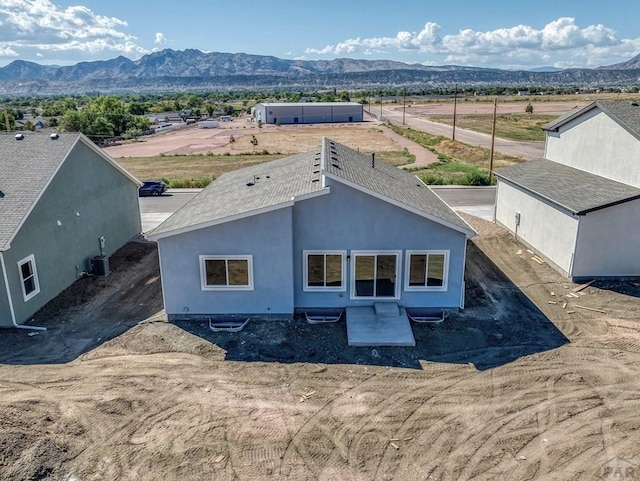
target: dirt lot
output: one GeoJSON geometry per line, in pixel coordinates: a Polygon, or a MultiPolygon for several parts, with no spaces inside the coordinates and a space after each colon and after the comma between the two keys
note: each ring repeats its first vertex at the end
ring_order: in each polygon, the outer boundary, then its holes
{"type": "Polygon", "coordinates": [[[132,243],[112,258],[110,277],[82,279],[37,315],[31,324],[47,326],[49,331],[3,330],[0,335],[0,479],[23,480],[310,480],[538,480],[639,479],[640,369],[639,283],[595,283],[571,298],[565,296],[575,287],[545,265],[539,265],[507,234],[491,224],[469,217],[482,235],[468,245],[467,309],[438,326],[414,325],[416,348],[348,348],[344,323],[311,326],[303,322],[251,324],[240,333],[213,333],[199,323],[173,324],[163,321],[156,252],[153,244],[132,243]],[[613,473],[632,473],[635,477],[613,477],[613,473]]]}
{"type": "Polygon", "coordinates": [[[267,151],[271,153],[291,154],[310,151],[319,147],[321,138],[325,136],[351,147],[356,148],[366,146],[368,151],[394,151],[403,150],[397,143],[383,133],[378,121],[367,121],[362,123],[344,124],[285,125],[279,126],[265,124],[260,128],[254,123],[249,122],[246,118],[241,118],[228,123],[221,123],[218,129],[200,129],[194,127],[179,131],[160,134],[142,138],[138,141],[106,147],[105,151],[115,158],[128,157],[145,157],[163,155],[201,154],[205,153],[222,154],[226,153],[235,154],[267,151]],[[254,147],[251,143],[254,134],[259,143],[254,147]],[[234,144],[230,143],[231,135],[235,140],[234,144]]]}

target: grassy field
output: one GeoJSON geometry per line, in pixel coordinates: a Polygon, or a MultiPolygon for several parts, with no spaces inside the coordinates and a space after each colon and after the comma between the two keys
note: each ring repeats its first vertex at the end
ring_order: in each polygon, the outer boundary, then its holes
{"type": "MultiPolygon", "coordinates": [[[[207,154],[177,155],[162,155],[150,157],[130,157],[117,159],[122,166],[139,179],[157,179],[165,181],[172,188],[197,188],[204,187],[221,174],[241,168],[289,156],[291,154],[258,154],[218,155],[207,154]]],[[[415,157],[405,150],[401,151],[387,151],[377,152],[378,158],[393,165],[406,165],[415,161],[415,157]]]]}
{"type": "Polygon", "coordinates": [[[139,179],[161,179],[168,183],[170,188],[204,187],[219,175],[233,170],[284,157],[284,155],[243,154],[245,155],[180,155],[128,158],[121,158],[117,160],[122,166],[139,179]]]}
{"type": "MultiPolygon", "coordinates": [[[[424,167],[409,170],[417,175],[428,185],[489,185],[489,175],[490,149],[488,149],[456,142],[441,136],[437,136],[412,129],[388,125],[393,131],[410,139],[435,153],[438,157],[439,161],[424,167]]],[[[496,152],[494,156],[494,168],[507,166],[519,163],[523,159],[496,152]]]]}
{"type": "MultiPolygon", "coordinates": [[[[541,127],[559,117],[557,115],[535,114],[535,110],[533,114],[500,114],[496,116],[496,136],[500,138],[509,139],[519,141],[544,141],[545,135],[541,127]]],[[[456,115],[456,126],[460,128],[467,129],[488,134],[492,134],[493,115],[479,114],[471,115],[456,115]]],[[[447,115],[442,116],[430,116],[429,120],[442,123],[449,125],[453,125],[453,116],[447,115]]]]}

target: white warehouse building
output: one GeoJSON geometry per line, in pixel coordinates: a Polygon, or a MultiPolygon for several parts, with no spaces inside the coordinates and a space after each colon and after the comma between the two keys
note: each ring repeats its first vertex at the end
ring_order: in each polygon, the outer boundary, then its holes
{"type": "Polygon", "coordinates": [[[363,122],[363,105],[355,102],[302,102],[300,103],[260,103],[255,106],[253,110],[253,121],[269,124],[301,124],[324,123],[363,122]]]}

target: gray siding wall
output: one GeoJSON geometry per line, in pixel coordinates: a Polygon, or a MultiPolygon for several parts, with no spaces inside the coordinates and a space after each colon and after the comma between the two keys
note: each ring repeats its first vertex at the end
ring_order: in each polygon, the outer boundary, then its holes
{"type": "Polygon", "coordinates": [[[24,322],[47,303],[77,279],[77,271],[87,271],[92,257],[100,254],[98,237],[104,236],[106,240],[106,254],[110,255],[141,233],[141,225],[136,184],[82,143],[78,143],[70,154],[11,244],[11,249],[4,253],[5,261],[17,322],[24,322]],[[23,298],[17,262],[31,254],[35,256],[40,292],[26,303],[23,298]]]}
{"type": "Polygon", "coordinates": [[[497,188],[495,217],[497,222],[516,234],[518,238],[541,253],[549,262],[553,264],[565,275],[570,275],[575,246],[578,227],[578,220],[571,215],[559,210],[554,206],[523,191],[500,179],[497,188]],[[520,212],[520,225],[516,228],[515,222],[516,212],[520,212]]]}
{"type": "Polygon", "coordinates": [[[397,302],[406,307],[429,307],[456,308],[460,306],[466,244],[465,235],[400,208],[334,181],[327,180],[331,190],[329,194],[296,203],[294,210],[294,243],[293,247],[295,299],[296,308],[357,306],[372,304],[372,300],[350,300],[350,276],[351,261],[347,261],[347,290],[343,292],[303,292],[303,250],[346,250],[348,255],[351,250],[402,250],[401,267],[401,299],[397,302]],[[404,292],[405,256],[407,250],[450,250],[448,288],[446,292],[404,292]]]}
{"type": "Polygon", "coordinates": [[[640,156],[640,141],[608,116],[598,109],[594,109],[581,117],[561,127],[558,132],[548,132],[545,147],[545,157],[551,160],[616,181],[640,187],[640,170],[637,165],[637,160],[640,156]]]}
{"type": "Polygon", "coordinates": [[[593,212],[581,217],[575,258],[572,275],[576,277],[617,277],[640,276],[640,215],[640,199],[616,206],[593,212]]]}
{"type": "Polygon", "coordinates": [[[288,207],[278,210],[158,240],[159,248],[165,306],[167,313],[174,319],[195,317],[210,314],[293,314],[292,245],[291,237],[292,227],[292,208],[288,207]],[[199,255],[253,255],[254,291],[202,291],[201,286],[199,255]]]}

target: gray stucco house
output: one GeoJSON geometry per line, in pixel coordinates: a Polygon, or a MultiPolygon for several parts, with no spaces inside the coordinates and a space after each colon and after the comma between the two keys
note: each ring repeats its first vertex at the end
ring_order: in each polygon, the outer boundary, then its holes
{"type": "Polygon", "coordinates": [[[545,126],[546,138],[544,158],[495,171],[498,178],[495,220],[509,229],[522,241],[535,250],[561,273],[575,280],[590,278],[620,278],[640,276],[640,117],[640,104],[628,102],[595,102],[585,107],[574,110],[545,126]]]}
{"type": "Polygon", "coordinates": [[[58,134],[26,133],[0,136],[0,327],[19,326],[91,267],[91,259],[102,254],[107,257],[141,233],[141,226],[137,193],[139,182],[82,134],[58,134]],[[102,252],[100,238],[104,238],[102,252]]]}
{"type": "Polygon", "coordinates": [[[170,320],[209,319],[219,316],[238,316],[261,319],[291,319],[294,313],[339,309],[384,303],[406,308],[458,309],[463,306],[466,240],[475,234],[472,228],[414,175],[325,138],[317,151],[297,155],[224,174],[149,234],[148,238],[158,242],[165,309],[170,320]]]}

